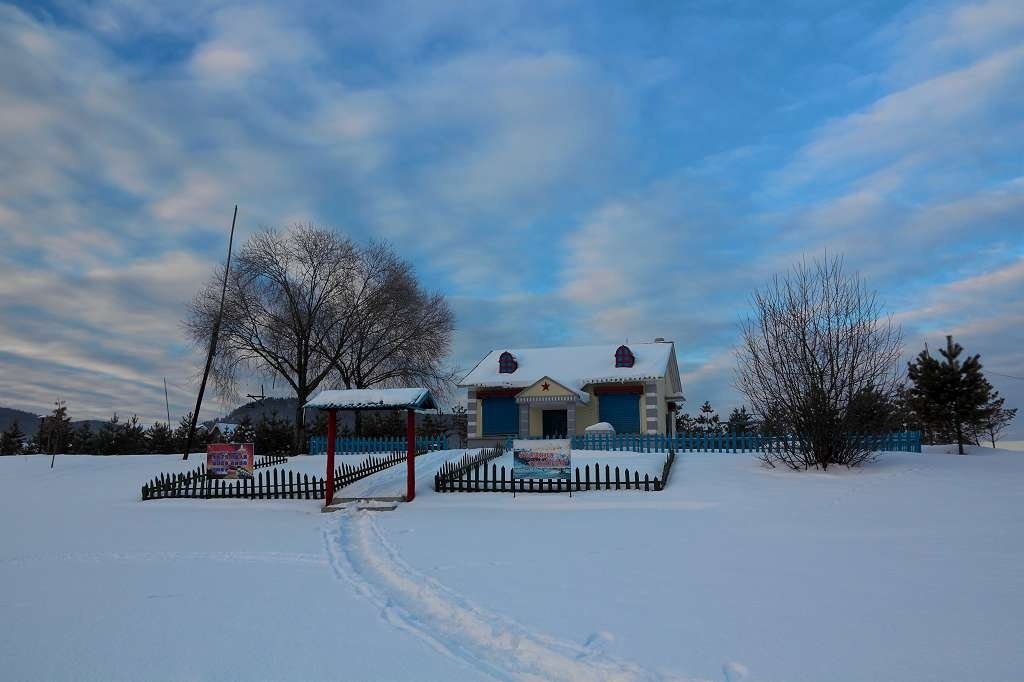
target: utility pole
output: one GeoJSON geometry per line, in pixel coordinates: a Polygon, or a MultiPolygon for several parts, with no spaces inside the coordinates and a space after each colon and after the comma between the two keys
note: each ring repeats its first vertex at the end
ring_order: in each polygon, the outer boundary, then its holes
{"type": "Polygon", "coordinates": [[[167,412],[167,418],[168,428],[171,429],[171,420],[169,408],[169,403],[166,378],[165,376],[163,379],[165,395],[165,404],[167,412]]]}
{"type": "Polygon", "coordinates": [[[186,440],[185,451],[182,460],[187,460],[189,456],[205,389],[214,356],[224,310],[226,291],[230,269],[234,233],[237,216],[238,206],[235,205],[230,232],[228,252],[222,288],[222,294],[218,314],[214,322],[206,363],[190,425],[186,440]]]}

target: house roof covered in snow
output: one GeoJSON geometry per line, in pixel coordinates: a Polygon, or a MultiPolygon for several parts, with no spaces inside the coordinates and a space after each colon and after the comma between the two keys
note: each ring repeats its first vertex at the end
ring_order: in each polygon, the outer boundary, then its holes
{"type": "Polygon", "coordinates": [[[666,378],[669,382],[668,391],[682,392],[673,342],[626,343],[634,358],[632,367],[616,367],[616,352],[620,344],[491,350],[458,385],[464,387],[495,387],[525,388],[547,376],[578,392],[586,384],[638,381],[666,378]],[[515,371],[508,373],[500,372],[499,358],[507,351],[515,358],[515,371]]]}
{"type": "Polygon", "coordinates": [[[353,410],[370,409],[434,409],[436,404],[430,391],[424,388],[387,388],[383,389],[358,389],[324,390],[305,404],[306,408],[329,409],[349,409],[353,410]]]}

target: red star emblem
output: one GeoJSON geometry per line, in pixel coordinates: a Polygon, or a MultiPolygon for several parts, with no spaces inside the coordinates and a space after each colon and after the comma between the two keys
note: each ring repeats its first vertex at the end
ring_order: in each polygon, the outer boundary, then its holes
{"type": "Polygon", "coordinates": [[[548,391],[550,387],[549,383],[545,381],[542,385],[541,387],[543,391],[548,391]]]}

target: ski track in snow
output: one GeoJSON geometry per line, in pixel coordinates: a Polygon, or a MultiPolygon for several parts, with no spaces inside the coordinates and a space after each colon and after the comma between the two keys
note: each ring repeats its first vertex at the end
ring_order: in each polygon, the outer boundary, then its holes
{"type": "Polygon", "coordinates": [[[548,680],[555,681],[598,680],[616,681],[685,680],[680,677],[654,672],[631,662],[619,660],[602,653],[600,647],[583,645],[536,633],[507,617],[487,610],[408,565],[387,541],[372,518],[374,512],[346,511],[321,528],[329,563],[336,577],[347,583],[381,610],[382,618],[392,625],[415,636],[443,654],[461,661],[477,673],[501,680],[548,680]]]}
{"type": "Polygon", "coordinates": [[[114,561],[141,562],[192,561],[211,561],[302,564],[318,566],[325,566],[330,562],[321,555],[275,552],[152,552],[130,553],[111,553],[94,552],[90,553],[71,553],[40,555],[31,555],[0,558],[0,564],[19,564],[31,562],[66,561],[88,563],[104,563],[114,561]]]}

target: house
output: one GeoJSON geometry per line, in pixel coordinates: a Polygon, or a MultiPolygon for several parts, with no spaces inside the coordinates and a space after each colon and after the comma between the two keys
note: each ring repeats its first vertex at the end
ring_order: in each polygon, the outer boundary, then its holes
{"type": "Polygon", "coordinates": [[[653,342],[619,345],[602,345],[493,350],[457,385],[467,389],[468,434],[471,447],[480,447],[509,436],[522,437],[581,435],[586,427],[601,422],[609,422],[618,433],[668,434],[674,430],[674,413],[683,401],[681,382],[673,343],[658,339],[653,342]]]}
{"type": "Polygon", "coordinates": [[[233,438],[235,430],[238,428],[238,424],[219,422],[199,424],[199,428],[207,430],[207,438],[214,441],[221,438],[229,443],[233,438]]]}

